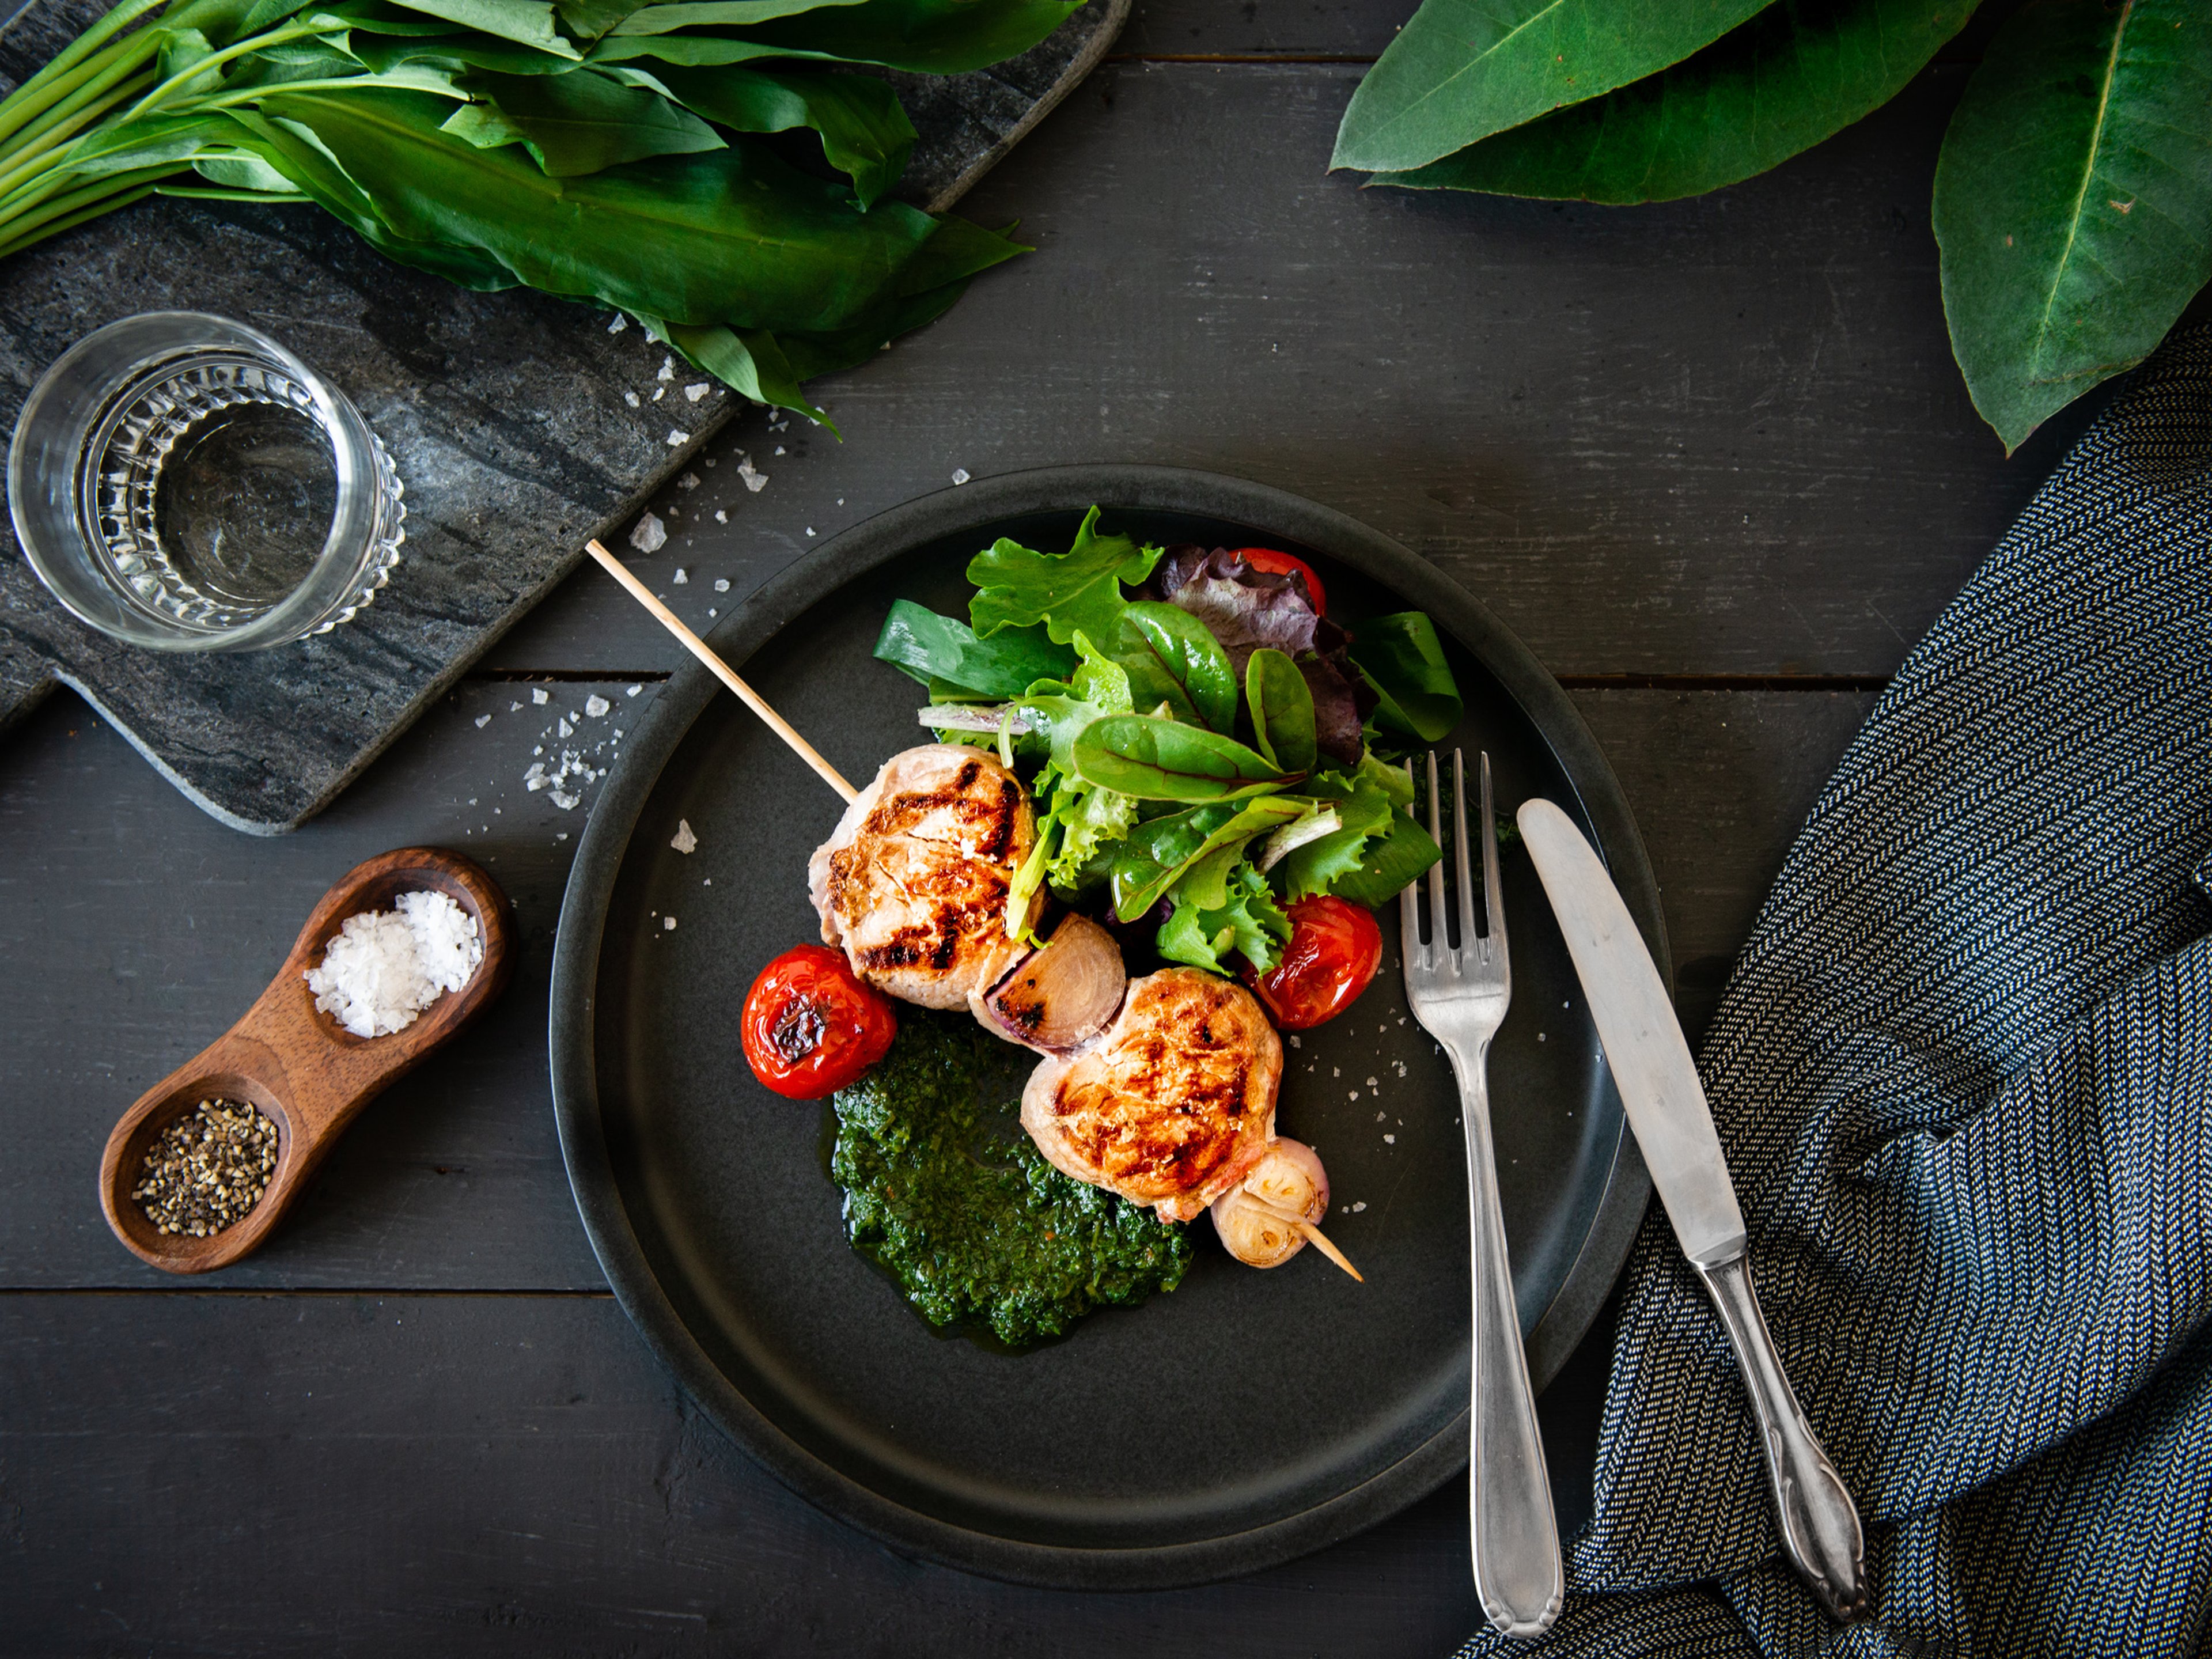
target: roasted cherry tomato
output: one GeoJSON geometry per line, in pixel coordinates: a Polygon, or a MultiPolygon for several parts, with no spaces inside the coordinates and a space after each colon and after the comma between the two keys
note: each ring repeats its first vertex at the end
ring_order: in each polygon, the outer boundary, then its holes
{"type": "Polygon", "coordinates": [[[743,1049],[755,1074],[764,1086],[787,1097],[820,1099],[852,1083],[884,1056],[896,1033],[896,1022],[889,998],[858,980],[841,951],[810,944],[790,950],[771,962],[754,981],[740,1018],[743,1049]]]}
{"type": "Polygon", "coordinates": [[[1262,975],[1246,969],[1246,979],[1282,1030],[1304,1030],[1333,1019],[1355,1001],[1376,976],[1382,954],[1381,933],[1370,910],[1332,896],[1317,896],[1297,902],[1286,909],[1294,929],[1278,968],[1262,975]]]}
{"type": "Polygon", "coordinates": [[[1256,569],[1271,574],[1288,575],[1294,572],[1303,575],[1316,615],[1326,616],[1326,595],[1323,585],[1310,566],[1300,558],[1278,550],[1257,548],[1235,550],[1235,556],[1256,569]]]}

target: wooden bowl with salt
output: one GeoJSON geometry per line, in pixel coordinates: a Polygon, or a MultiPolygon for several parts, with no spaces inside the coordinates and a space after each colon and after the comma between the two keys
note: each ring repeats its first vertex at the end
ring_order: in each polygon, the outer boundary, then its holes
{"type": "Polygon", "coordinates": [[[340,1135],[368,1103],[475,1018],[504,988],[513,969],[513,912],[504,895],[483,868],[460,854],[434,848],[407,848],[380,854],[348,872],[319,902],[273,981],[240,1019],[210,1046],[139,1097],[111,1132],[100,1164],[100,1191],[103,1212],[118,1238],[141,1260],[166,1271],[191,1274],[229,1266],[256,1249],[271,1233],[340,1135]],[[362,912],[391,909],[401,894],[424,890],[443,893],[474,920],[484,950],[481,962],[459,989],[445,992],[400,1030],[373,1037],[356,1036],[318,1007],[305,979],[348,919],[362,912]],[[143,1177],[148,1152],[162,1132],[206,1099],[252,1105],[272,1123],[277,1138],[275,1164],[258,1200],[242,1218],[204,1237],[160,1231],[131,1194],[143,1177]]]}

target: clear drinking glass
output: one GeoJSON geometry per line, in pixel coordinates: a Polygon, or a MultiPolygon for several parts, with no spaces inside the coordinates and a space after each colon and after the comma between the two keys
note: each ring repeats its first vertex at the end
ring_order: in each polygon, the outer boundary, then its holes
{"type": "Polygon", "coordinates": [[[16,423],[7,469],[9,506],[18,539],[39,577],[62,604],[91,627],[143,647],[167,651],[240,651],[274,646],[327,630],[349,619],[386,583],[404,537],[403,489],[386,451],[348,398],[274,340],[246,325],[206,313],[161,311],[128,318],[93,332],[58,359],[33,387],[16,423]]]}

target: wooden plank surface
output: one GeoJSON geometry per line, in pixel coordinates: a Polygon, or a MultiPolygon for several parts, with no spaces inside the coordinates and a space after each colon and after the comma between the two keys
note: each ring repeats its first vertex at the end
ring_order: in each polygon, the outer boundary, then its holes
{"type": "MultiPolygon", "coordinates": [[[[1335,1550],[1242,1582],[1165,1595],[1080,1597],[1019,1589],[901,1560],[787,1495],[703,1425],[603,1291],[561,1171],[544,1072],[548,946],[579,819],[520,781],[551,723],[599,691],[614,712],[572,722],[603,757],[677,653],[601,575],[574,578],[323,817],[276,843],[237,837],[185,804],[72,696],[58,696],[0,752],[0,956],[12,969],[0,1206],[0,1652],[1059,1655],[1440,1655],[1474,1627],[1462,1482],[1335,1550]],[[214,1287],[163,1281],[114,1246],[95,1212],[92,1172],[113,1116],[252,1000],[323,887],[367,854],[416,841],[453,844],[483,860],[516,899],[523,959],[502,1006],[363,1116],[279,1241],[214,1287]]],[[[1151,0],[1108,66],[969,199],[987,222],[1019,216],[1040,253],[984,279],[948,319],[823,390],[849,441],[746,416],[657,502],[672,540],[636,568],[696,626],[841,528],[951,478],[1051,462],[1142,459],[1244,472],[1358,514],[1426,554],[1491,604],[1568,683],[1621,777],[1658,869],[1688,1024],[1702,1024],[1796,827],[1885,678],[2045,471],[2080,413],[2008,462],[1970,411],[1944,343],[1925,217],[1929,165],[1972,42],[1885,112],[1772,176],[1702,202],[1624,212],[1364,191],[1323,169],[1357,62],[1379,50],[1405,9],[1340,0],[1151,0]],[[733,477],[740,450],[770,478],[757,495],[733,477]]],[[[1602,1327],[1540,1403],[1563,1519],[1583,1515],[1607,1355],[1602,1327]]]]}

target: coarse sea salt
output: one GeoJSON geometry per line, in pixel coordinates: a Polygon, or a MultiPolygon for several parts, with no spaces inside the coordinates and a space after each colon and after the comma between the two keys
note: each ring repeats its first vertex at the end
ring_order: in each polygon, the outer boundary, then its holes
{"type": "Polygon", "coordinates": [[[343,1029],[360,1037],[376,1037],[402,1030],[444,993],[459,990],[469,981],[483,958],[483,943],[475,919],[445,893],[422,890],[398,896],[392,910],[362,912],[347,918],[326,949],[322,962],[303,975],[319,1010],[330,1013],[343,1029]]]}

